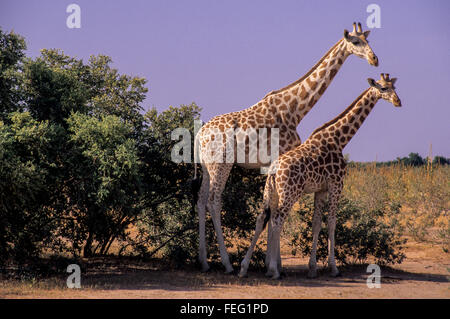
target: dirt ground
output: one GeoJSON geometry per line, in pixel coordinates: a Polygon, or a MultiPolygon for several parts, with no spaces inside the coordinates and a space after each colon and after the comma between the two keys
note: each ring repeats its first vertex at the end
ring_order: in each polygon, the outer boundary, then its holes
{"type": "Polygon", "coordinates": [[[450,259],[448,253],[444,253],[440,247],[435,245],[413,243],[406,246],[407,257],[402,264],[389,267],[381,267],[381,288],[368,289],[366,281],[369,274],[364,266],[340,267],[341,277],[331,278],[327,269],[322,269],[316,279],[307,279],[307,258],[294,257],[283,251],[283,265],[286,275],[282,280],[273,280],[265,277],[263,271],[249,271],[248,278],[241,279],[234,275],[225,275],[219,265],[207,273],[202,273],[194,268],[175,270],[166,268],[161,264],[105,259],[100,259],[90,262],[86,268],[82,270],[81,289],[70,289],[66,287],[66,279],[62,277],[55,277],[43,280],[0,280],[0,298],[153,298],[200,298],[363,298],[450,298],[450,259]]]}

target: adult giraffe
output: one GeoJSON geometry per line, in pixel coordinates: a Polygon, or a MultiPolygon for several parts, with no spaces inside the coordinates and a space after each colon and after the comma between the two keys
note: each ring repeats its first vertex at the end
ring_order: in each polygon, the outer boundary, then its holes
{"type": "Polygon", "coordinates": [[[370,87],[360,94],[355,101],[334,119],[326,123],[314,131],[304,143],[280,156],[276,161],[271,164],[264,192],[264,211],[258,216],[253,240],[241,265],[240,277],[245,276],[247,271],[251,256],[259,236],[269,218],[272,225],[272,238],[271,251],[268,251],[269,259],[267,275],[275,279],[279,278],[280,270],[277,259],[280,236],[282,226],[294,203],[307,193],[314,193],[314,210],[312,228],[313,237],[312,250],[309,263],[309,277],[317,276],[316,253],[319,233],[321,226],[321,215],[327,196],[329,201],[328,228],[328,262],[334,276],[340,274],[335,264],[334,239],[337,207],[343,185],[346,163],[342,151],[361,126],[379,99],[383,99],[390,102],[397,107],[401,107],[401,102],[395,91],[396,78],[389,79],[389,74],[381,74],[381,78],[378,82],[370,78],[368,80],[370,87]]]}
{"type": "MultiPolygon", "coordinates": [[[[234,141],[230,142],[231,137],[225,133],[231,131],[267,128],[268,129],[277,128],[279,133],[279,155],[301,144],[296,128],[304,116],[308,113],[325,91],[347,58],[352,54],[365,59],[373,66],[378,66],[378,59],[370,47],[367,40],[370,31],[363,32],[360,24],[353,23],[353,32],[344,30],[344,37],[335,44],[303,77],[283,88],[269,93],[259,102],[244,110],[225,114],[214,117],[200,129],[195,138],[195,151],[198,151],[198,158],[202,166],[203,178],[198,196],[197,204],[199,217],[199,260],[203,271],[208,271],[207,255],[205,237],[205,221],[206,209],[210,212],[217,237],[222,262],[228,274],[233,271],[225,246],[222,232],[220,216],[221,208],[221,196],[232,167],[234,163],[247,168],[259,168],[264,166],[268,167],[270,163],[261,162],[258,158],[257,162],[249,162],[247,153],[244,161],[236,161],[236,152],[233,153],[234,159],[225,158],[225,145],[232,143],[234,150],[238,147],[234,141]],[[218,159],[210,160],[212,154],[217,154],[218,150],[224,157],[218,159]],[[219,151],[216,144],[220,138],[221,142],[219,151]],[[223,135],[218,138],[217,132],[223,135]]],[[[266,133],[268,149],[272,140],[266,133]]],[[[194,181],[197,181],[197,168],[195,164],[195,172],[194,181]]],[[[269,238],[268,243],[272,242],[269,238]]],[[[248,148],[244,151],[248,152],[248,148]]]]}

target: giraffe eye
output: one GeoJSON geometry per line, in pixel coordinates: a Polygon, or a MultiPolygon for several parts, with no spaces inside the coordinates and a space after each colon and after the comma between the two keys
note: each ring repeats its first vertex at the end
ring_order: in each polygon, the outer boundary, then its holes
{"type": "Polygon", "coordinates": [[[387,88],[386,87],[382,87],[380,90],[383,92],[387,91],[387,88]]]}
{"type": "Polygon", "coordinates": [[[356,41],[352,41],[352,44],[357,45],[359,44],[359,42],[357,39],[356,41]]]}

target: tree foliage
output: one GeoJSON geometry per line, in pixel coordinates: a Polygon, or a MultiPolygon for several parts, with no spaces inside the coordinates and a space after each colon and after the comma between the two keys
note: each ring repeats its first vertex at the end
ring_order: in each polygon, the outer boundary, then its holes
{"type": "Polygon", "coordinates": [[[27,112],[12,112],[9,117],[10,126],[0,121],[0,222],[0,259],[5,260],[9,255],[20,261],[36,255],[44,240],[50,236],[53,225],[53,212],[50,207],[54,198],[55,188],[55,148],[53,143],[58,135],[59,128],[46,121],[42,122],[37,121],[27,112]]]}
{"type": "Polygon", "coordinates": [[[3,230],[1,241],[3,256],[13,256],[19,252],[24,256],[38,256],[40,244],[59,252],[66,251],[76,255],[83,253],[88,256],[94,253],[106,253],[114,240],[125,236],[125,229],[136,217],[140,209],[142,189],[141,179],[140,140],[144,126],[141,103],[147,91],[145,79],[121,74],[110,66],[112,60],[104,55],[92,56],[87,63],[68,56],[58,50],[42,50],[40,56],[34,59],[24,57],[25,44],[22,38],[12,33],[7,34],[0,32],[1,118],[1,164],[2,184],[1,213],[3,230]]]}
{"type": "Polygon", "coordinates": [[[25,56],[24,52],[26,48],[25,40],[20,36],[12,32],[6,33],[0,29],[0,120],[6,121],[9,113],[20,109],[21,103],[21,92],[20,88],[21,84],[20,77],[20,73],[22,69],[22,63],[25,56]]]}
{"type": "Polygon", "coordinates": [[[70,172],[70,180],[65,181],[68,192],[65,194],[67,206],[71,209],[63,211],[76,219],[76,223],[71,224],[65,234],[72,234],[69,239],[77,238],[84,240],[84,233],[87,237],[83,252],[85,257],[97,253],[103,254],[107,252],[113,241],[118,238],[123,238],[125,229],[136,217],[139,212],[139,199],[141,191],[140,164],[136,142],[132,137],[133,127],[114,115],[106,115],[96,118],[74,112],[67,120],[71,153],[66,163],[66,170],[70,172]],[[96,247],[91,246],[94,241],[98,243],[96,247]]]}
{"type": "MultiPolygon", "coordinates": [[[[428,157],[423,158],[417,153],[412,152],[406,157],[398,157],[396,160],[383,162],[377,162],[374,164],[378,167],[385,166],[391,166],[399,164],[406,166],[420,167],[428,164],[428,157]]],[[[442,156],[437,155],[432,160],[432,165],[450,165],[450,159],[442,156]]],[[[350,166],[362,166],[373,165],[373,163],[365,163],[349,162],[350,166]]]]}

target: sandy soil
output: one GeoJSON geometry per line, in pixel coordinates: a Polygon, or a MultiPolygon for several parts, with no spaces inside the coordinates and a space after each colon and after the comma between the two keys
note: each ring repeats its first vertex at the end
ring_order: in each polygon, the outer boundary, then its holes
{"type": "Polygon", "coordinates": [[[180,270],[164,269],[164,265],[131,261],[100,259],[90,262],[82,272],[81,289],[67,289],[65,283],[65,278],[59,277],[36,281],[0,280],[0,298],[450,298],[450,261],[448,253],[444,253],[438,245],[416,244],[408,244],[406,251],[407,259],[400,265],[381,268],[381,288],[368,288],[366,282],[368,275],[364,266],[341,267],[341,277],[331,278],[327,269],[322,269],[316,279],[307,279],[307,258],[294,257],[283,252],[283,265],[286,275],[282,280],[272,280],[265,277],[262,271],[249,271],[248,278],[239,279],[234,275],[224,275],[220,265],[207,273],[201,273],[194,268],[180,270]]]}

